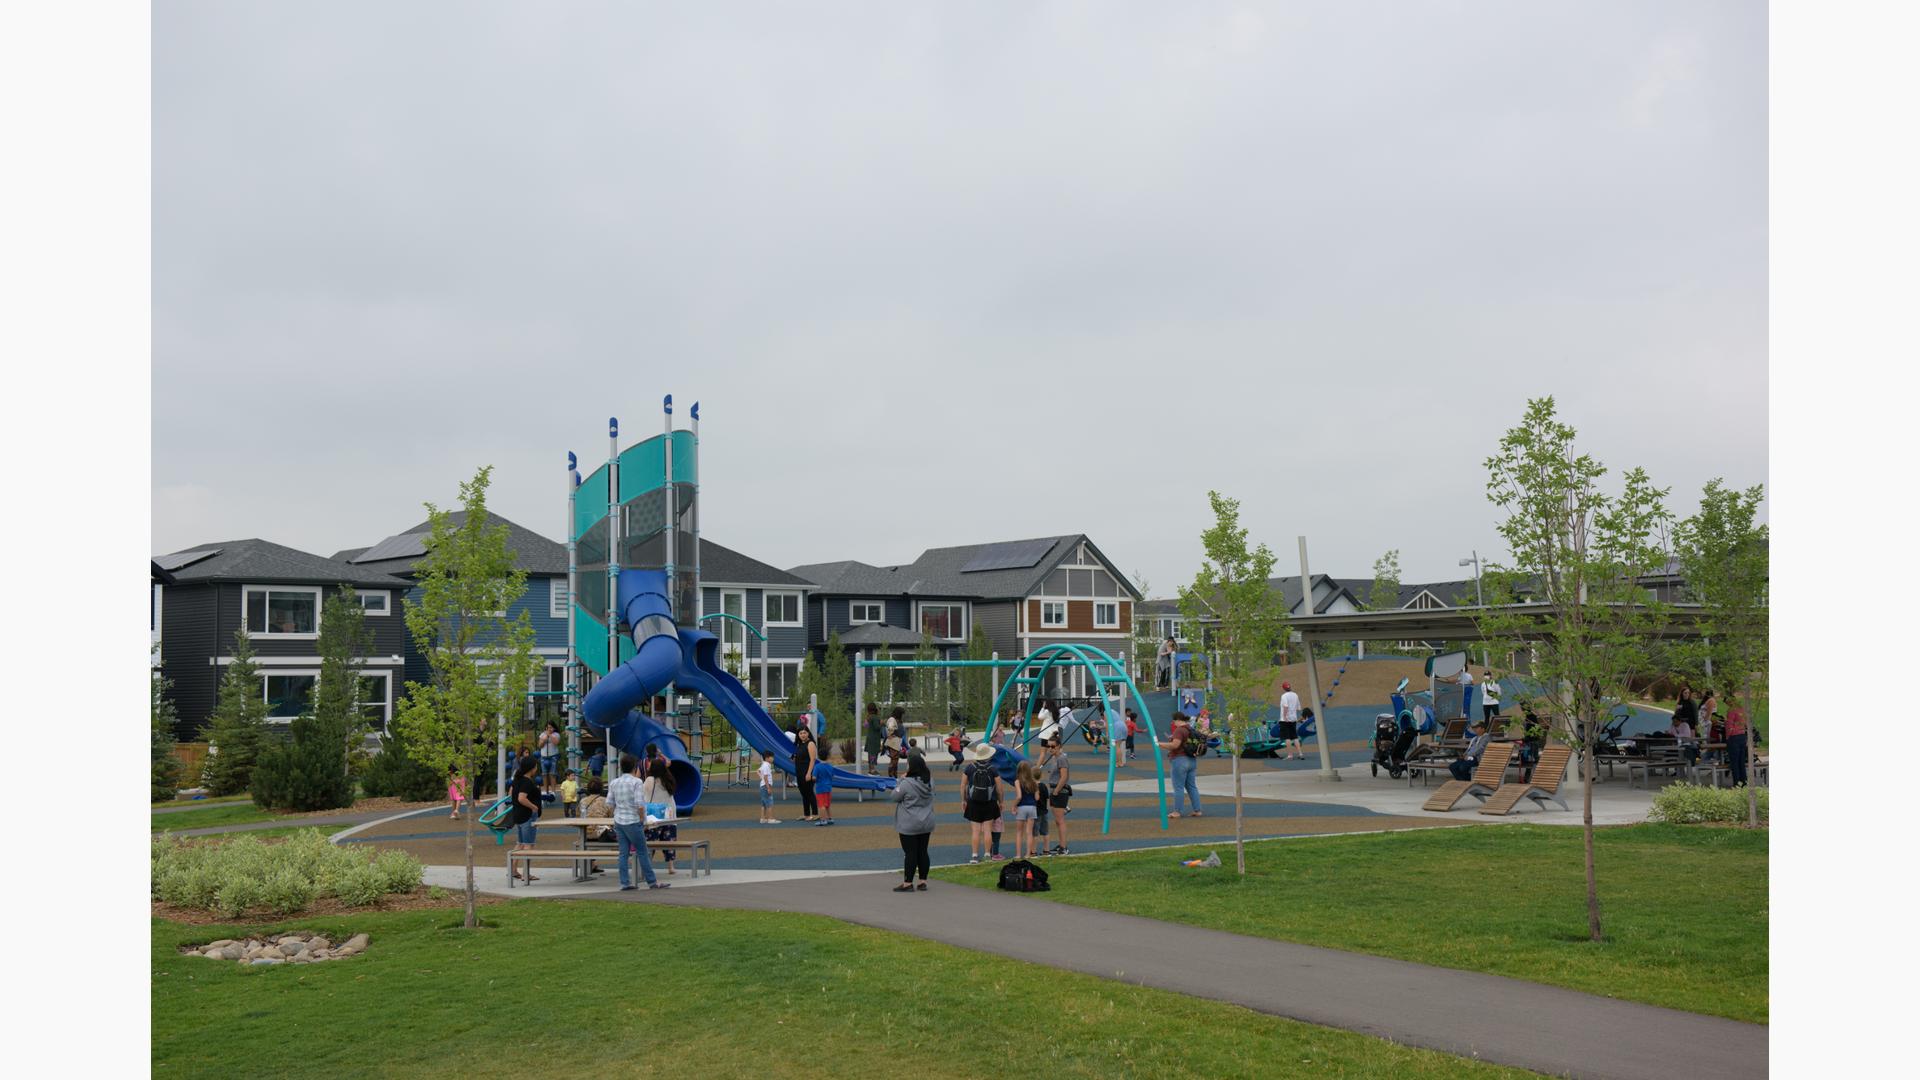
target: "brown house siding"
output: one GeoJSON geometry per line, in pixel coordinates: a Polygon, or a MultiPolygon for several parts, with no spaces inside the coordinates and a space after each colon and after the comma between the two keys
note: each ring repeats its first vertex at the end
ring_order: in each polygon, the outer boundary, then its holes
{"type": "Polygon", "coordinates": [[[1025,631],[1030,634],[1057,634],[1130,633],[1133,602],[1126,600],[1119,600],[1119,623],[1113,627],[1096,627],[1093,623],[1093,600],[1068,600],[1068,621],[1065,627],[1041,625],[1041,599],[1029,598],[1026,604],[1025,631]]]}

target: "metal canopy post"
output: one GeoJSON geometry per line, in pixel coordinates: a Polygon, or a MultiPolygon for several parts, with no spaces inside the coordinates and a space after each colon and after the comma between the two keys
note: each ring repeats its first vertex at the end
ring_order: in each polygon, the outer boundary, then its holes
{"type": "MultiPolygon", "coordinates": [[[[1316,741],[1321,768],[1319,779],[1329,781],[1340,781],[1341,777],[1331,764],[1330,747],[1330,727],[1329,718],[1316,715],[1316,741]]],[[[1306,537],[1302,535],[1297,538],[1300,561],[1301,603],[1303,615],[1312,617],[1314,607],[1309,570],[1306,537]]],[[[1310,699],[1322,709],[1312,638],[1302,632],[1303,649],[1306,655],[1306,669],[1310,699]]]]}

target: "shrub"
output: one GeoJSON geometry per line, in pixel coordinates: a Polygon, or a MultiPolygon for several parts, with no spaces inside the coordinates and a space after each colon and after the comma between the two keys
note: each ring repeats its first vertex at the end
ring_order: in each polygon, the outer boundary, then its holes
{"type": "Polygon", "coordinates": [[[377,855],[372,864],[382,879],[384,891],[388,893],[409,893],[421,883],[423,873],[420,861],[408,853],[396,850],[384,850],[377,855]]]}
{"type": "MultiPolygon", "coordinates": [[[[1744,823],[1747,819],[1747,791],[1743,788],[1718,788],[1682,783],[1667,785],[1655,795],[1648,820],[1679,824],[1714,822],[1744,823]]],[[[1758,814],[1762,823],[1768,820],[1768,788],[1757,788],[1758,814]]]]}
{"type": "Polygon", "coordinates": [[[283,866],[262,882],[261,903],[274,914],[292,914],[305,909],[313,900],[318,892],[314,882],[294,868],[283,866]]]}
{"type": "Polygon", "coordinates": [[[244,874],[233,874],[222,879],[211,906],[217,913],[229,918],[238,917],[249,909],[263,906],[266,898],[265,884],[260,879],[244,874]]]}
{"type": "Polygon", "coordinates": [[[446,780],[433,770],[413,760],[408,754],[406,745],[397,728],[385,741],[381,751],[373,756],[361,776],[362,786],[369,797],[395,797],[408,801],[427,801],[444,797],[446,789],[446,780]]]}
{"type": "Polygon", "coordinates": [[[347,774],[344,750],[333,736],[308,716],[295,721],[292,742],[261,751],[252,772],[250,788],[254,802],[264,808],[300,812],[349,807],[353,802],[353,785],[347,774]]]}
{"type": "Polygon", "coordinates": [[[385,891],[385,882],[380,872],[370,863],[361,863],[340,876],[334,883],[333,894],[344,903],[357,906],[369,905],[378,901],[385,891]]]}

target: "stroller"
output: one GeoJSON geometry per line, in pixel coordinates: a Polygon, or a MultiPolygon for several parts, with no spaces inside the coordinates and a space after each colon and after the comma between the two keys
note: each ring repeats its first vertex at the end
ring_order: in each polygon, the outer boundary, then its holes
{"type": "Polygon", "coordinates": [[[1391,778],[1398,779],[1405,773],[1407,756],[1416,738],[1416,731],[1411,712],[1403,710],[1397,715],[1387,713],[1377,714],[1370,774],[1377,777],[1381,767],[1385,766],[1391,778]]]}

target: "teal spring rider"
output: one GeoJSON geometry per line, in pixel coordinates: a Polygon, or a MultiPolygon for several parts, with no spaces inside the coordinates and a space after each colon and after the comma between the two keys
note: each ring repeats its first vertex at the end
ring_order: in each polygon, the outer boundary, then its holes
{"type": "Polygon", "coordinates": [[[493,832],[496,845],[504,845],[508,831],[512,828],[511,817],[513,806],[508,798],[503,797],[494,801],[479,817],[479,823],[493,832]]]}

